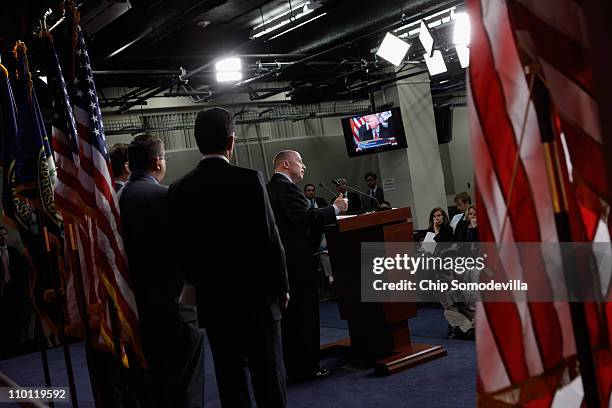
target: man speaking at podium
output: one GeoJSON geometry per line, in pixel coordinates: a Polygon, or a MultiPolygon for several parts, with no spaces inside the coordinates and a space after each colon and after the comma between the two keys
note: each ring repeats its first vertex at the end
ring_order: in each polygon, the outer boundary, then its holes
{"type": "Polygon", "coordinates": [[[335,199],[334,204],[323,208],[310,208],[305,197],[299,188],[294,184],[302,180],[306,168],[299,153],[295,151],[286,150],[278,153],[274,159],[275,173],[267,185],[268,193],[276,222],[286,254],[291,300],[282,320],[283,349],[287,374],[292,381],[301,381],[324,377],[330,374],[330,370],[319,366],[320,331],[318,295],[318,277],[315,267],[310,234],[310,229],[316,230],[324,225],[335,223],[337,214],[347,211],[348,201],[341,195],[335,199]]]}

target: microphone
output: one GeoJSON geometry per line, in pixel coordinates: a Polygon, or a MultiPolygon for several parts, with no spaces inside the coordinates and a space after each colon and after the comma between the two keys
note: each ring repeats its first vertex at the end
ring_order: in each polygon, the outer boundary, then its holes
{"type": "MultiPolygon", "coordinates": [[[[349,186],[346,184],[343,185],[347,188],[347,189],[355,192],[370,199],[375,201],[377,204],[380,209],[380,204],[378,200],[376,198],[369,195],[361,191],[349,186]]],[[[337,180],[332,180],[332,183],[336,185],[340,185],[339,184],[337,180]]]]}
{"type": "Polygon", "coordinates": [[[337,197],[337,193],[335,193],[332,191],[321,182],[319,184],[320,188],[321,187],[328,191],[333,197],[337,197]]]}

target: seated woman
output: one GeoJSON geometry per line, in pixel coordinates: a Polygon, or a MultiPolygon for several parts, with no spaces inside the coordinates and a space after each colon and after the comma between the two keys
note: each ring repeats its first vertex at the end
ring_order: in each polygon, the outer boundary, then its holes
{"type": "Polygon", "coordinates": [[[467,215],[466,219],[461,220],[457,225],[454,232],[454,241],[459,242],[479,242],[478,233],[477,218],[476,213],[476,209],[474,205],[470,205],[467,211],[467,215]]]}
{"type": "Polygon", "coordinates": [[[427,231],[428,232],[434,233],[434,241],[438,243],[443,242],[453,242],[453,230],[450,226],[449,218],[445,211],[441,207],[437,207],[432,209],[429,216],[429,227],[427,231]]]}

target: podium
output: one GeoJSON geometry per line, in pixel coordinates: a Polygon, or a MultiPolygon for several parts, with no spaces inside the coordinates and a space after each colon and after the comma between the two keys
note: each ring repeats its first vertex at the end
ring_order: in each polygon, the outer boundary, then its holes
{"type": "Polygon", "coordinates": [[[446,351],[443,347],[423,344],[415,344],[411,342],[408,320],[417,314],[417,304],[409,302],[362,303],[360,287],[361,283],[361,242],[413,242],[413,232],[411,211],[408,207],[340,218],[336,224],[325,227],[326,240],[334,278],[335,290],[339,305],[340,317],[348,322],[349,334],[350,338],[322,346],[322,352],[340,348],[350,348],[351,353],[363,360],[374,363],[375,372],[382,375],[389,375],[446,355],[446,351]]]}

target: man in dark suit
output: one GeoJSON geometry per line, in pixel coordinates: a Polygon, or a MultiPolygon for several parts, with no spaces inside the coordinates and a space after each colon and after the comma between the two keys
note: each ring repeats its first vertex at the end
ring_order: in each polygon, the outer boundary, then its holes
{"type": "Polygon", "coordinates": [[[385,201],[383,189],[377,185],[377,176],[374,172],[369,172],[365,174],[365,180],[367,184],[368,188],[367,194],[374,199],[369,199],[364,196],[364,203],[366,208],[373,210],[379,208],[381,203],[385,201]]]}
{"type": "Polygon", "coordinates": [[[307,199],[308,204],[310,208],[323,208],[329,206],[324,198],[316,196],[316,188],[314,184],[306,184],[304,188],[304,195],[307,199]]]}
{"type": "Polygon", "coordinates": [[[25,285],[26,287],[25,265],[23,258],[17,249],[8,245],[8,231],[4,226],[0,226],[0,322],[3,333],[0,337],[0,356],[4,357],[10,355],[19,351],[21,336],[21,324],[20,320],[23,302],[23,298],[26,296],[25,285]]]}
{"type": "Polygon", "coordinates": [[[335,179],[335,182],[337,191],[341,194],[348,199],[348,207],[347,214],[353,214],[362,211],[361,196],[357,193],[347,190],[348,183],[346,179],[342,178],[335,179]]]}
{"type": "Polygon", "coordinates": [[[274,408],[286,406],[286,379],[282,356],[281,331],[280,327],[281,309],[286,307],[289,300],[285,257],[261,172],[232,165],[229,161],[233,154],[235,136],[233,115],[225,109],[211,108],[198,113],[195,125],[195,139],[203,157],[196,168],[170,186],[169,194],[171,211],[174,215],[175,238],[178,242],[188,282],[195,286],[200,324],[206,328],[213,356],[221,403],[225,407],[250,407],[247,370],[249,371],[257,406],[274,408]]]}
{"type": "Polygon", "coordinates": [[[347,200],[340,196],[336,198],[333,205],[322,208],[310,208],[306,198],[295,184],[302,180],[306,168],[298,152],[288,150],[279,152],[274,159],[275,173],[268,183],[267,188],[271,204],[285,250],[287,259],[287,267],[291,289],[291,301],[283,317],[283,343],[285,362],[289,379],[298,381],[323,377],[329,374],[331,370],[319,366],[319,355],[320,335],[318,293],[318,276],[315,269],[310,228],[320,228],[324,225],[335,223],[337,214],[347,210],[347,200]]]}
{"type": "Polygon", "coordinates": [[[365,115],[365,119],[367,124],[367,129],[364,127],[360,128],[360,141],[367,141],[372,140],[385,139],[391,137],[390,130],[386,127],[382,125],[380,120],[377,114],[365,115]]]}
{"type": "Polygon", "coordinates": [[[195,306],[179,305],[179,298],[185,282],[185,277],[177,267],[167,199],[168,187],[159,184],[166,172],[166,162],[163,144],[159,138],[144,134],[137,136],[128,147],[128,156],[131,173],[119,195],[119,199],[126,250],[138,309],[145,356],[149,365],[150,380],[143,396],[143,406],[170,407],[203,407],[203,334],[196,326],[197,317],[195,306]]]}
{"type": "MultiPolygon", "coordinates": [[[[329,206],[324,198],[316,196],[316,187],[312,184],[306,184],[304,188],[304,196],[306,197],[309,208],[323,208],[329,206]]],[[[313,253],[319,252],[321,248],[322,243],[323,233],[322,228],[312,227],[310,231],[312,240],[313,253]]]]}
{"type": "Polygon", "coordinates": [[[109,150],[109,157],[111,164],[115,186],[115,191],[118,192],[123,186],[127,180],[129,175],[128,158],[128,145],[125,143],[115,143],[109,150]]]}

